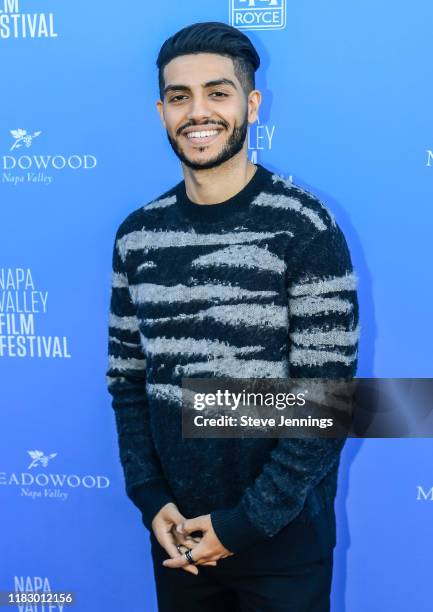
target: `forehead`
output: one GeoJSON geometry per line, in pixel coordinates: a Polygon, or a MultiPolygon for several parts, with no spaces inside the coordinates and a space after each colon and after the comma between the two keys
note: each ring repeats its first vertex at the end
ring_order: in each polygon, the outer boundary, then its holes
{"type": "Polygon", "coordinates": [[[234,68],[232,58],[212,53],[199,53],[179,56],[170,61],[164,68],[164,80],[166,86],[172,83],[188,85],[190,86],[199,85],[204,82],[225,77],[231,78],[235,83],[239,83],[234,72],[234,68]]]}

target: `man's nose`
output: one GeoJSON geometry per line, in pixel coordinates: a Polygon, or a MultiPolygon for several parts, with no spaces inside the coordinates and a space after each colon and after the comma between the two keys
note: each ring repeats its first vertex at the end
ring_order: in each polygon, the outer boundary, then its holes
{"type": "Polygon", "coordinates": [[[202,97],[197,97],[192,100],[189,108],[188,115],[188,119],[199,122],[210,117],[212,113],[207,104],[205,99],[202,97]]]}

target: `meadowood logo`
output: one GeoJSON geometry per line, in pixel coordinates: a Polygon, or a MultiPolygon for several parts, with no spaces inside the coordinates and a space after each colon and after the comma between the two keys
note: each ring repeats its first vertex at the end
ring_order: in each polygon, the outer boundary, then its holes
{"type": "Polygon", "coordinates": [[[239,29],[254,29],[258,30],[271,29],[283,29],[286,24],[286,0],[229,0],[229,23],[239,29]]]}
{"type": "MultiPolygon", "coordinates": [[[[108,477],[101,475],[88,474],[83,476],[75,474],[48,473],[44,471],[34,472],[25,471],[27,472],[11,472],[13,473],[0,472],[0,485],[13,486],[21,487],[20,496],[28,497],[32,499],[41,498],[55,498],[64,501],[68,498],[70,490],[82,487],[88,489],[104,489],[110,487],[110,481],[108,477]]],[[[47,468],[50,461],[56,457],[57,453],[46,454],[39,450],[29,450],[28,453],[32,460],[26,469],[31,470],[39,467],[47,468]]]]}
{"type": "Polygon", "coordinates": [[[32,461],[27,468],[30,469],[36,467],[40,464],[44,467],[47,467],[49,461],[57,455],[57,453],[52,453],[49,455],[44,455],[44,453],[38,450],[28,451],[28,454],[32,457],[32,461]]]}
{"type": "Polygon", "coordinates": [[[97,160],[95,156],[90,154],[73,154],[69,155],[59,154],[29,154],[19,151],[15,153],[18,149],[28,149],[33,148],[35,139],[37,143],[42,131],[36,131],[32,133],[22,128],[9,130],[14,140],[9,149],[13,154],[3,155],[0,161],[0,166],[3,171],[2,182],[10,183],[14,184],[27,182],[50,183],[55,179],[45,171],[49,170],[61,171],[66,169],[75,170],[87,170],[95,168],[97,164],[97,160]],[[24,175],[20,171],[26,171],[24,175]]]}
{"type": "Polygon", "coordinates": [[[23,146],[30,147],[33,139],[41,134],[41,131],[34,132],[33,134],[27,134],[27,131],[21,128],[19,129],[9,131],[15,139],[14,143],[11,145],[10,150],[14,150],[23,146]]]}

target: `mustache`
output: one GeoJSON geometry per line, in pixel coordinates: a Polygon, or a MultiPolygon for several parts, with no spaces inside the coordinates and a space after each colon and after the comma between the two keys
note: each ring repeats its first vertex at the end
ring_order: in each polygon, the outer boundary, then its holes
{"type": "Polygon", "coordinates": [[[183,131],[184,130],[189,127],[200,127],[210,125],[218,125],[226,129],[227,129],[228,125],[224,122],[210,121],[205,122],[207,123],[192,123],[190,122],[184,125],[180,128],[177,130],[176,135],[180,135],[183,131]]]}

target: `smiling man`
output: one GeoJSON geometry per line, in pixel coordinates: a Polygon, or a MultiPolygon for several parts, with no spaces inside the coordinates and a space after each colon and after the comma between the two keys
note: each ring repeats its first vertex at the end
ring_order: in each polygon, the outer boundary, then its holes
{"type": "Polygon", "coordinates": [[[119,226],[114,242],[109,332],[107,381],[117,426],[120,456],[128,495],[139,509],[150,536],[159,611],[323,612],[329,609],[333,556],[336,537],[334,504],[340,455],[345,440],[320,438],[182,439],[182,377],[281,378],[317,377],[350,379],[356,374],[359,331],[356,279],[345,239],[330,210],[318,198],[259,164],[252,164],[247,157],[247,128],[256,121],[262,95],[254,86],[260,59],[249,38],[230,25],[206,21],[182,29],[163,44],[157,60],[160,99],[155,103],[170,144],[181,164],[184,179],[146,205],[131,212],[119,226]]]}

